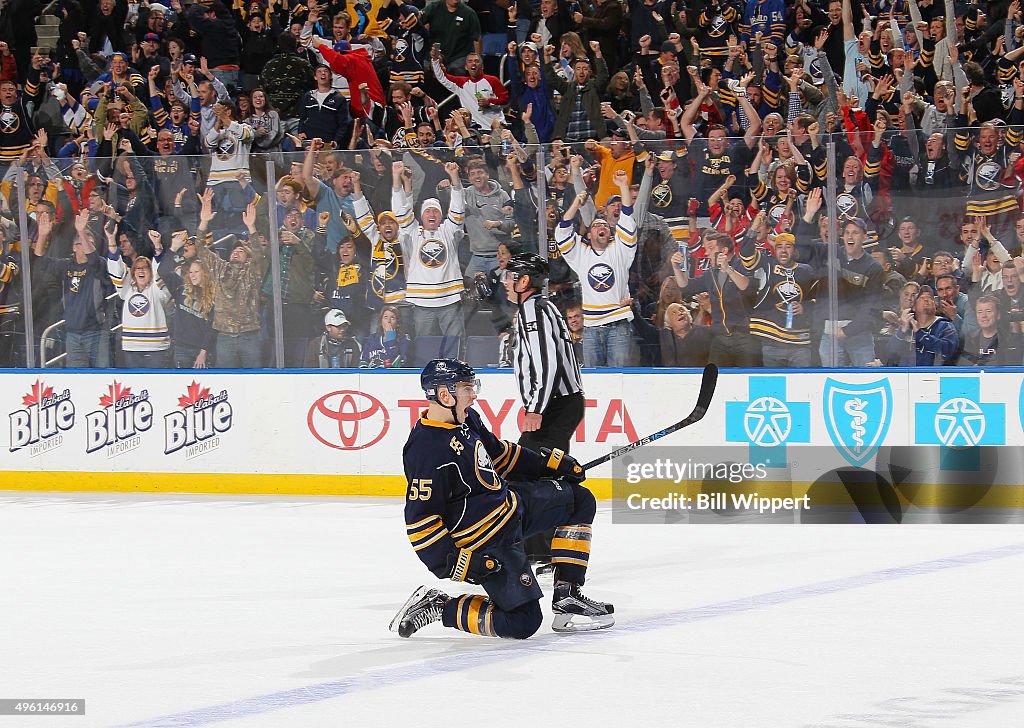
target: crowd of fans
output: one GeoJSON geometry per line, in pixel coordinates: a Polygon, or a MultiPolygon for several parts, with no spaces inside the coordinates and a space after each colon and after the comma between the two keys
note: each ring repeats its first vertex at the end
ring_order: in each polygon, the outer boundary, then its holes
{"type": "Polygon", "coordinates": [[[495,363],[502,363],[516,305],[505,290],[505,263],[518,250],[547,251],[550,294],[563,309],[586,366],[875,366],[1022,365],[1024,26],[1019,1],[962,4],[949,0],[702,1],[422,0],[171,2],[108,0],[7,0],[0,16],[0,367],[25,364],[28,311],[37,337],[56,320],[67,367],[270,367],[283,340],[285,367],[395,367],[412,364],[418,342],[465,353],[470,333],[493,335],[495,363]],[[33,24],[43,12],[60,19],[56,48],[39,48],[33,24]]]}

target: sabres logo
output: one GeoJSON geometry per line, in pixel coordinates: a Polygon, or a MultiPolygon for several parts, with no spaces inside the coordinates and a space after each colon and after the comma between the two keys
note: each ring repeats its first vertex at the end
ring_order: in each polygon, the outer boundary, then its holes
{"type": "Polygon", "coordinates": [[[136,293],[131,296],[128,301],[128,309],[130,314],[134,317],[143,317],[150,311],[150,301],[146,296],[140,293],[136,293]]]}
{"type": "Polygon", "coordinates": [[[399,38],[395,40],[393,48],[394,54],[393,60],[398,63],[405,62],[405,54],[408,49],[408,43],[405,39],[399,38]]]}
{"type": "Polygon", "coordinates": [[[671,205],[673,200],[671,186],[663,182],[654,187],[651,193],[652,200],[656,208],[665,208],[671,205]]]}
{"type": "Polygon", "coordinates": [[[999,180],[1002,170],[998,164],[992,161],[985,161],[977,167],[975,175],[976,183],[979,188],[985,191],[992,191],[998,189],[1000,185],[999,180]]]}
{"type": "Polygon", "coordinates": [[[850,218],[858,216],[859,205],[856,199],[853,195],[844,192],[836,196],[836,203],[840,218],[850,218]]]}
{"type": "Polygon", "coordinates": [[[589,270],[587,276],[590,285],[596,292],[604,292],[609,290],[615,285],[615,275],[613,269],[608,265],[604,263],[598,263],[589,270]]]}
{"type": "Polygon", "coordinates": [[[439,240],[433,239],[425,241],[421,246],[419,252],[420,261],[428,268],[438,268],[444,265],[447,261],[447,249],[439,240]]]}
{"type": "Polygon", "coordinates": [[[777,310],[784,310],[788,304],[799,300],[801,296],[801,289],[792,278],[788,278],[776,286],[775,289],[781,301],[782,302],[776,304],[777,310]]]}
{"type": "Polygon", "coordinates": [[[493,490],[500,490],[502,486],[501,481],[495,472],[491,460],[482,443],[478,440],[475,447],[475,469],[478,481],[487,488],[493,490]]]}
{"type": "Polygon", "coordinates": [[[0,114],[0,132],[7,134],[16,133],[20,128],[20,117],[10,109],[5,109],[0,114]]]}
{"type": "Polygon", "coordinates": [[[399,273],[399,259],[390,246],[384,246],[376,251],[374,255],[371,282],[372,291],[379,296],[383,298],[387,282],[394,279],[399,273]]]}
{"type": "Polygon", "coordinates": [[[220,160],[226,161],[230,159],[234,156],[236,148],[236,144],[233,137],[226,137],[219,142],[216,148],[215,153],[220,160]]]}

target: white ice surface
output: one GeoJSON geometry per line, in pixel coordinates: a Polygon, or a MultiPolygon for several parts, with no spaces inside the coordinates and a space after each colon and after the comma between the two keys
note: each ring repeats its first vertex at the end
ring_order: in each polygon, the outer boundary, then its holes
{"type": "Polygon", "coordinates": [[[614,525],[603,506],[596,523],[588,594],[616,605],[617,626],[601,633],[565,636],[550,632],[547,601],[544,628],[528,642],[488,640],[431,625],[409,641],[387,632],[387,622],[415,586],[433,581],[407,543],[399,500],[39,495],[0,495],[0,698],[86,698],[88,711],[81,717],[0,718],[0,725],[36,728],[134,725],[313,726],[642,726],[953,726],[960,728],[1024,725],[1024,631],[1020,627],[1024,533],[1022,526],[944,526],[614,525]]]}

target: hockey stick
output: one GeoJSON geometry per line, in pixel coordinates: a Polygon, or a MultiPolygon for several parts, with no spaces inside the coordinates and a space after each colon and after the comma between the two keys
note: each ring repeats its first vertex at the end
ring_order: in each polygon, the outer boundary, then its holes
{"type": "Polygon", "coordinates": [[[694,409],[686,418],[660,431],[617,449],[582,466],[585,471],[616,458],[628,452],[653,442],[699,421],[704,417],[715,392],[718,375],[718,367],[713,364],[708,364],[704,369],[700,391],[694,409]]]}

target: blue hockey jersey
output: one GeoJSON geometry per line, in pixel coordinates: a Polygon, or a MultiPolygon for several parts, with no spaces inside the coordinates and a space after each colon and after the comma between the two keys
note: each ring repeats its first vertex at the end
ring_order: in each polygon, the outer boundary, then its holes
{"type": "Polygon", "coordinates": [[[786,10],[786,4],[784,0],[747,0],[740,28],[742,42],[750,42],[755,38],[757,33],[761,32],[765,41],[770,41],[781,51],[784,47],[786,24],[785,18],[786,10]]]}
{"type": "Polygon", "coordinates": [[[408,485],[405,515],[407,534],[416,553],[430,571],[440,578],[448,577],[447,556],[457,548],[476,550],[490,543],[500,543],[502,536],[514,521],[519,504],[516,494],[508,488],[505,478],[516,480],[535,480],[550,474],[542,456],[515,443],[499,439],[488,430],[475,410],[469,409],[465,424],[458,425],[430,420],[424,414],[413,429],[403,451],[404,467],[408,485]]]}

